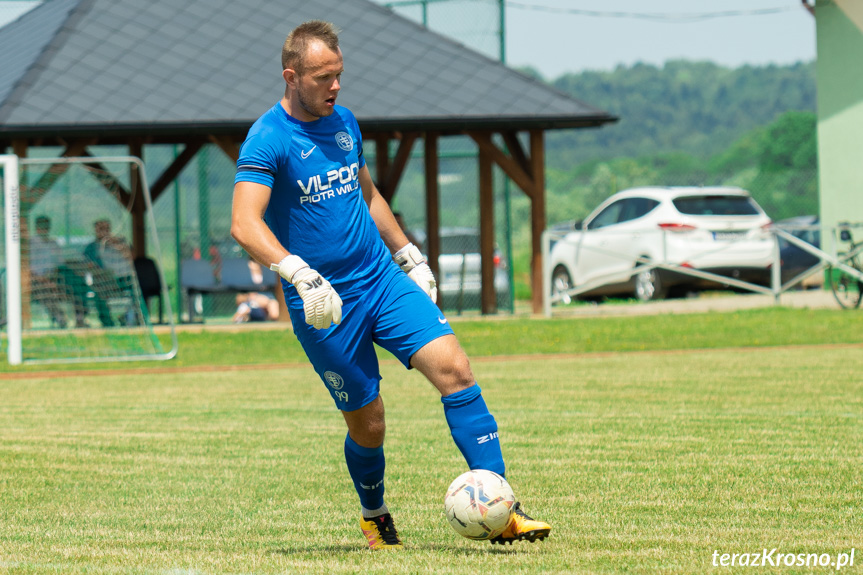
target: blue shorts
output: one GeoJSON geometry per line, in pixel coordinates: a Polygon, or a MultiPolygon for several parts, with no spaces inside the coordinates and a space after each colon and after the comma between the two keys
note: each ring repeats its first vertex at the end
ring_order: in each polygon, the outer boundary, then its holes
{"type": "Polygon", "coordinates": [[[289,308],[295,334],[316,371],[326,385],[339,410],[354,411],[376,399],[379,393],[381,377],[374,344],[379,345],[393,354],[409,369],[411,356],[428,343],[453,332],[444,315],[415,282],[394,264],[388,266],[357,295],[343,297],[342,322],[327,329],[317,330],[306,324],[303,309],[289,308]]]}

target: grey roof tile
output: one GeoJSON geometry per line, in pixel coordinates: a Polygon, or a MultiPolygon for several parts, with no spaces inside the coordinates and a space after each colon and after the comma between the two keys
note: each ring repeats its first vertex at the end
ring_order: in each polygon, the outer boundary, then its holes
{"type": "Polygon", "coordinates": [[[455,116],[491,120],[532,117],[551,123],[585,117],[613,119],[605,113],[566,96],[366,0],[317,0],[313,3],[302,0],[187,0],[181,3],[169,0],[50,0],[0,31],[0,53],[12,56],[11,64],[0,69],[0,135],[19,126],[141,123],[150,126],[184,123],[250,123],[280,98],[284,85],[279,73],[280,49],[286,35],[298,23],[311,18],[330,19],[340,28],[346,66],[345,83],[338,102],[350,106],[361,122],[405,118],[439,122],[455,116]]]}
{"type": "Polygon", "coordinates": [[[146,9],[149,14],[163,22],[170,21],[177,11],[175,2],[150,2],[146,4],[146,9]]]}
{"type": "MultiPolygon", "coordinates": [[[[166,19],[159,16],[148,10],[141,10],[135,18],[135,24],[143,28],[147,28],[151,30],[155,30],[161,28],[166,19]]],[[[170,18],[169,14],[167,17],[170,18]]]]}
{"type": "MultiPolygon", "coordinates": [[[[49,45],[56,37],[57,32],[67,20],[68,15],[78,4],[79,0],[56,0],[37,7],[0,30],[0,54],[4,55],[3,73],[0,77],[0,102],[6,101],[16,87],[26,82],[25,77],[49,45]]],[[[4,112],[0,106],[0,123],[5,117],[4,112]]]]}

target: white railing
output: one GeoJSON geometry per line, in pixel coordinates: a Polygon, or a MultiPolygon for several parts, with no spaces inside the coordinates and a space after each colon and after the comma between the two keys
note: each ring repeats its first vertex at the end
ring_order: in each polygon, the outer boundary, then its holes
{"type": "MultiPolygon", "coordinates": [[[[663,236],[663,257],[661,261],[650,261],[635,266],[628,272],[631,277],[648,270],[659,269],[686,275],[720,284],[767,295],[773,295],[778,305],[782,293],[789,290],[809,277],[821,272],[830,267],[840,270],[863,282],[863,272],[846,264],[849,260],[863,252],[863,242],[857,244],[838,240],[842,231],[863,227],[862,223],[845,223],[831,228],[825,228],[819,224],[781,228],[773,225],[764,230],[773,236],[773,261],[770,267],[770,285],[766,286],[677,264],[668,259],[667,240],[668,234],[677,232],[658,230],[663,236]],[[817,263],[782,283],[782,267],[779,238],[818,258],[817,263]],[[833,240],[829,253],[795,236],[790,232],[803,230],[829,232],[833,240]],[[837,254],[837,247],[844,243],[849,245],[849,251],[837,254]]],[[[553,242],[566,241],[566,237],[572,230],[550,229],[543,232],[542,241],[543,267],[543,307],[545,316],[551,316],[552,305],[568,301],[577,296],[597,289],[610,283],[620,282],[619,275],[599,277],[591,281],[576,285],[564,291],[552,294],[551,284],[552,266],[550,255],[553,242]]],[[[730,248],[737,241],[745,241],[745,237],[724,244],[711,251],[695,254],[695,258],[730,248]]],[[[620,257],[620,254],[608,252],[609,257],[620,257]]]]}

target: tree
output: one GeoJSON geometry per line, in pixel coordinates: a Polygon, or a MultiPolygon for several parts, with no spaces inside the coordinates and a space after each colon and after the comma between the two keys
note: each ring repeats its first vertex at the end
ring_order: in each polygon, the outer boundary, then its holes
{"type": "Polygon", "coordinates": [[[670,61],[661,67],[644,64],[618,68],[609,72],[589,71],[561,76],[551,83],[557,88],[580,100],[619,116],[620,122],[594,130],[571,130],[549,133],[549,166],[561,167],[591,160],[606,160],[622,156],[637,157],[661,153],[682,152],[704,158],[718,155],[751,130],[769,124],[788,111],[815,111],[815,80],[813,63],[728,69],[709,62],[670,61]]]}
{"type": "Polygon", "coordinates": [[[791,111],[783,115],[767,129],[759,161],[761,171],[772,172],[788,169],[817,169],[817,150],[816,135],[817,119],[814,113],[803,111],[791,111]]]}

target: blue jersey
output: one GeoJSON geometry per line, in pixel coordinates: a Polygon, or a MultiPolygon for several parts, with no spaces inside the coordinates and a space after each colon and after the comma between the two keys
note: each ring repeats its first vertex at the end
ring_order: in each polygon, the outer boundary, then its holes
{"type": "MultiPolygon", "coordinates": [[[[300,257],[332,284],[340,295],[347,296],[360,291],[363,283],[391,262],[391,257],[365,204],[357,173],[366,164],[362,152],[362,138],[356,119],[348,109],[335,105],[333,114],[311,122],[303,122],[291,117],[278,102],[255,122],[240,150],[235,182],[246,181],[267,185],[273,190],[265,216],[266,222],[276,237],[287,250],[300,257]]],[[[302,303],[293,287],[283,281],[289,306],[302,308],[302,303]]]]}

